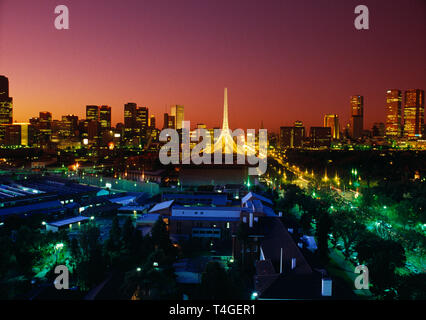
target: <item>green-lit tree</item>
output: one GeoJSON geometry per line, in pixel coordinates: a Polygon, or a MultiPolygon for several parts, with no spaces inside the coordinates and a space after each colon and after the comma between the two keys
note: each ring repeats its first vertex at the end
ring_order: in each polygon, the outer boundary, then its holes
{"type": "Polygon", "coordinates": [[[321,260],[325,263],[328,261],[328,252],[329,254],[328,241],[329,235],[331,228],[331,220],[328,212],[324,210],[324,211],[321,212],[318,222],[317,226],[316,235],[318,246],[318,253],[321,260]]]}
{"type": "Polygon", "coordinates": [[[404,248],[402,247],[400,243],[390,240],[385,240],[371,233],[365,233],[363,240],[358,242],[355,248],[358,253],[358,260],[369,268],[369,276],[373,285],[371,289],[373,292],[379,295],[383,295],[388,290],[396,286],[395,268],[404,266],[406,260],[404,248]]]}

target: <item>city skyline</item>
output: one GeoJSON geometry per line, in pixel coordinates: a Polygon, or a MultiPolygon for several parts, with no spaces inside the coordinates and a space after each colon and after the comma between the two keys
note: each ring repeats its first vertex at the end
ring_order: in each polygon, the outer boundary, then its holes
{"type": "MultiPolygon", "coordinates": [[[[372,123],[371,127],[365,127],[364,106],[364,95],[353,95],[349,97],[349,107],[351,115],[347,122],[339,125],[339,114],[323,114],[323,127],[331,127],[332,139],[339,139],[339,135],[344,132],[346,125],[350,132],[351,137],[358,138],[362,136],[364,131],[374,131],[377,124],[383,124],[384,127],[399,126],[399,134],[395,134],[394,130],[386,130],[386,136],[392,137],[393,136],[398,137],[407,136],[414,137],[414,134],[407,135],[404,127],[408,127],[417,124],[417,137],[421,137],[424,129],[424,89],[409,89],[405,90],[393,89],[387,89],[385,96],[386,98],[384,104],[385,115],[384,119],[377,120],[372,123]],[[397,98],[399,107],[392,107],[392,95],[396,95],[400,98],[397,98]],[[407,98],[407,93],[409,97],[414,93],[417,98],[407,98]],[[329,123],[331,118],[337,123],[333,124],[329,123]],[[404,94],[404,99],[402,99],[402,91],[404,94]],[[396,113],[399,117],[392,116],[396,113]],[[413,112],[415,115],[408,116],[413,112]],[[414,107],[414,111],[409,111],[414,107]]],[[[77,121],[85,120],[89,122],[93,121],[97,122],[101,131],[108,130],[119,125],[129,128],[134,126],[128,121],[135,121],[140,124],[143,128],[157,128],[150,123],[150,119],[154,118],[155,125],[155,115],[149,115],[150,107],[145,105],[141,106],[134,102],[126,102],[123,107],[123,119],[113,124],[111,120],[112,118],[112,108],[108,105],[85,105],[85,116],[80,116],[74,113],[63,114],[55,118],[52,112],[47,110],[39,111],[40,120],[43,114],[49,114],[51,121],[63,121],[69,117],[77,117],[77,121]]],[[[168,119],[172,119],[173,127],[177,129],[181,129],[178,123],[190,119],[184,118],[184,105],[174,104],[166,107],[164,114],[163,128],[171,127],[168,119]]],[[[10,83],[8,77],[4,75],[0,75],[3,85],[7,91],[1,93],[10,100],[7,101],[13,101],[13,97],[7,97],[10,91],[9,87],[10,83]]],[[[17,121],[13,116],[13,123],[29,124],[34,119],[38,117],[32,117],[25,121],[17,121]]],[[[308,127],[304,124],[304,120],[291,120],[295,123],[300,121],[300,125],[308,127]]],[[[279,134],[285,125],[280,125],[278,131],[271,131],[279,134]]],[[[260,124],[259,128],[263,127],[263,119],[260,124]]],[[[198,123],[193,124],[194,129],[198,126],[198,123]]],[[[218,124],[210,127],[215,128],[219,127],[218,124]]],[[[315,124],[309,127],[319,127],[315,124]]],[[[10,116],[10,110],[7,115],[10,116]]],[[[7,121],[4,123],[11,123],[7,121]]]]}
{"type": "Polygon", "coordinates": [[[258,128],[262,120],[266,128],[277,132],[280,126],[292,124],[294,120],[304,118],[304,126],[322,125],[324,114],[338,114],[341,128],[349,121],[348,97],[358,93],[365,97],[364,128],[371,128],[374,122],[385,122],[386,90],[396,88],[402,91],[426,87],[425,70],[426,43],[421,35],[425,16],[424,3],[420,1],[367,3],[371,14],[371,30],[357,31],[353,26],[355,2],[324,4],[311,3],[312,10],[308,12],[297,2],[272,2],[259,13],[256,2],[214,3],[189,3],[183,8],[176,4],[157,3],[144,5],[131,0],[124,4],[110,3],[100,6],[94,1],[88,4],[77,0],[70,3],[70,30],[60,31],[53,28],[53,10],[48,3],[15,2],[4,0],[2,6],[0,34],[10,49],[1,53],[0,70],[11,79],[10,94],[14,99],[14,119],[21,122],[37,115],[39,111],[49,110],[56,120],[72,111],[82,119],[85,105],[107,105],[112,107],[112,125],[123,121],[123,104],[133,101],[148,108],[159,120],[170,105],[181,104],[185,106],[185,116],[195,123],[205,123],[208,127],[220,126],[221,114],[214,112],[206,119],[204,110],[218,110],[221,105],[220,91],[225,87],[231,88],[230,102],[233,106],[233,113],[229,115],[233,127],[258,128]],[[13,13],[18,11],[22,18],[16,22],[13,13]],[[265,113],[261,116],[257,113],[259,109],[265,113]],[[358,50],[347,50],[349,45],[358,50]]]}

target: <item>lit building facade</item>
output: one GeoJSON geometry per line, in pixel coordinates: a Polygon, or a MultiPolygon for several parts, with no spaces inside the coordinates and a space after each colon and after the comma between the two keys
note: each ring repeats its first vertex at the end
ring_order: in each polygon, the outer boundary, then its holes
{"type": "Polygon", "coordinates": [[[405,92],[404,120],[404,136],[408,138],[422,137],[424,133],[424,90],[416,89],[411,89],[406,91],[405,92]]]}
{"type": "Polygon", "coordinates": [[[363,130],[363,116],[364,104],[364,100],[363,96],[357,95],[350,97],[351,117],[351,137],[354,139],[360,138],[362,136],[363,130]]]}
{"type": "Polygon", "coordinates": [[[175,105],[171,107],[171,116],[174,116],[175,118],[175,128],[178,129],[182,129],[182,121],[184,121],[184,106],[180,105],[175,105]]]}
{"type": "Polygon", "coordinates": [[[101,131],[109,131],[111,128],[111,107],[109,106],[104,105],[100,107],[99,115],[100,119],[100,127],[101,131]]]}
{"type": "Polygon", "coordinates": [[[4,143],[5,133],[5,126],[2,125],[13,124],[13,99],[9,95],[9,82],[8,78],[4,76],[0,76],[0,143],[4,143]]]}
{"type": "Polygon", "coordinates": [[[332,139],[336,139],[336,140],[340,138],[340,134],[339,121],[338,115],[334,114],[326,114],[324,117],[324,127],[330,127],[331,129],[331,135],[332,139]]]}
{"type": "Polygon", "coordinates": [[[395,89],[391,89],[386,92],[386,124],[385,126],[386,136],[395,137],[400,137],[402,134],[402,95],[400,90],[395,89]]]}
{"type": "Polygon", "coordinates": [[[329,147],[331,143],[331,128],[329,127],[311,127],[310,130],[311,146],[315,148],[318,147],[329,147]]]}
{"type": "Polygon", "coordinates": [[[280,127],[280,138],[279,136],[280,146],[283,148],[299,148],[303,146],[303,141],[305,137],[305,127],[304,127],[302,122],[300,121],[296,121],[294,126],[292,127],[280,127]]]}
{"type": "Polygon", "coordinates": [[[128,102],[130,103],[125,104],[124,109],[124,132],[125,138],[129,138],[133,136],[133,129],[135,128],[136,124],[136,111],[137,107],[136,103],[128,102]]]}
{"type": "Polygon", "coordinates": [[[86,108],[86,120],[91,121],[99,121],[99,106],[93,105],[87,105],[86,108]]]}
{"type": "Polygon", "coordinates": [[[33,142],[33,126],[29,123],[17,123],[13,124],[5,125],[5,145],[12,146],[32,146],[33,142]]]}

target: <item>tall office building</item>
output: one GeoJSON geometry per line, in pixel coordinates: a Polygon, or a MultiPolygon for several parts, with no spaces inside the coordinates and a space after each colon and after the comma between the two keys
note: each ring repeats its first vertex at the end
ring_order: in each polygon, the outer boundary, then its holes
{"type": "Polygon", "coordinates": [[[340,138],[340,134],[339,121],[338,115],[334,114],[326,114],[324,117],[324,127],[330,127],[331,129],[331,135],[332,139],[338,139],[340,138]]]}
{"type": "Polygon", "coordinates": [[[29,123],[15,123],[13,124],[5,125],[6,128],[5,133],[5,140],[4,144],[11,146],[32,146],[33,142],[34,134],[33,126],[29,123]]]}
{"type": "Polygon", "coordinates": [[[125,104],[124,109],[124,132],[125,138],[129,138],[133,136],[133,131],[136,125],[136,110],[137,106],[136,103],[128,102],[130,103],[125,104]]]}
{"type": "Polygon", "coordinates": [[[293,127],[280,127],[280,135],[279,139],[280,145],[283,148],[299,148],[303,146],[303,140],[305,137],[305,129],[302,122],[300,121],[296,121],[293,127]]]}
{"type": "Polygon", "coordinates": [[[171,128],[172,129],[176,129],[175,124],[175,116],[169,115],[168,113],[164,113],[164,118],[163,129],[171,128]]]}
{"type": "Polygon", "coordinates": [[[5,133],[6,128],[5,125],[13,123],[13,99],[9,95],[9,82],[8,78],[4,76],[0,76],[0,143],[4,143],[5,133]]]}
{"type": "Polygon", "coordinates": [[[74,115],[66,115],[62,116],[62,127],[60,131],[61,136],[66,137],[74,137],[78,131],[78,116],[74,115]]]}
{"type": "Polygon", "coordinates": [[[163,122],[163,129],[167,129],[168,127],[168,121],[169,123],[168,117],[169,117],[168,113],[164,113],[163,122]]]}
{"type": "Polygon", "coordinates": [[[421,137],[424,133],[424,90],[418,89],[411,89],[406,91],[405,92],[404,120],[404,137],[421,137]]]}
{"type": "Polygon", "coordinates": [[[104,105],[100,107],[99,115],[100,119],[100,130],[103,131],[107,131],[111,129],[111,107],[109,106],[104,105]]]}
{"type": "Polygon", "coordinates": [[[38,132],[39,130],[40,143],[43,144],[47,143],[51,141],[52,135],[52,113],[47,111],[41,111],[39,113],[38,132]]]}
{"type": "Polygon", "coordinates": [[[355,139],[359,138],[362,136],[363,130],[363,119],[364,101],[363,96],[357,95],[350,97],[351,115],[351,137],[355,139]]]}
{"type": "Polygon", "coordinates": [[[148,127],[148,115],[149,109],[146,107],[137,107],[136,112],[136,128],[139,129],[143,129],[148,127]]]}
{"type": "Polygon", "coordinates": [[[93,105],[87,105],[86,108],[86,120],[91,121],[98,121],[100,120],[99,115],[99,106],[93,105]]]}
{"type": "Polygon", "coordinates": [[[151,115],[149,123],[149,127],[152,128],[156,128],[156,120],[154,115],[151,115]]]}
{"type": "Polygon", "coordinates": [[[1,75],[0,78],[0,101],[4,101],[5,99],[9,98],[9,81],[7,77],[1,75]]]}
{"type": "Polygon", "coordinates": [[[174,116],[175,118],[175,128],[178,129],[182,129],[182,121],[184,121],[184,106],[180,105],[175,105],[171,107],[171,116],[174,116]]]}
{"type": "Polygon", "coordinates": [[[311,143],[312,147],[329,147],[331,143],[331,128],[329,127],[311,127],[310,129],[310,133],[311,143]]]}
{"type": "Polygon", "coordinates": [[[402,135],[402,102],[401,104],[402,99],[402,95],[400,90],[394,89],[390,89],[392,90],[387,90],[386,95],[386,119],[385,130],[386,136],[399,137],[402,135]]]}
{"type": "Polygon", "coordinates": [[[144,107],[137,107],[136,112],[136,124],[134,130],[135,135],[140,138],[143,142],[146,139],[146,135],[148,127],[149,112],[148,108],[144,107]]]}

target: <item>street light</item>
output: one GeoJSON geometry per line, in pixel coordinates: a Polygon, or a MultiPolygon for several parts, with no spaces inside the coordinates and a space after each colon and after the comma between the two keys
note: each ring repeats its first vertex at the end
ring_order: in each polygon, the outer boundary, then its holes
{"type": "Polygon", "coordinates": [[[251,296],[251,300],[256,300],[258,296],[258,293],[257,292],[253,292],[251,296]]]}

